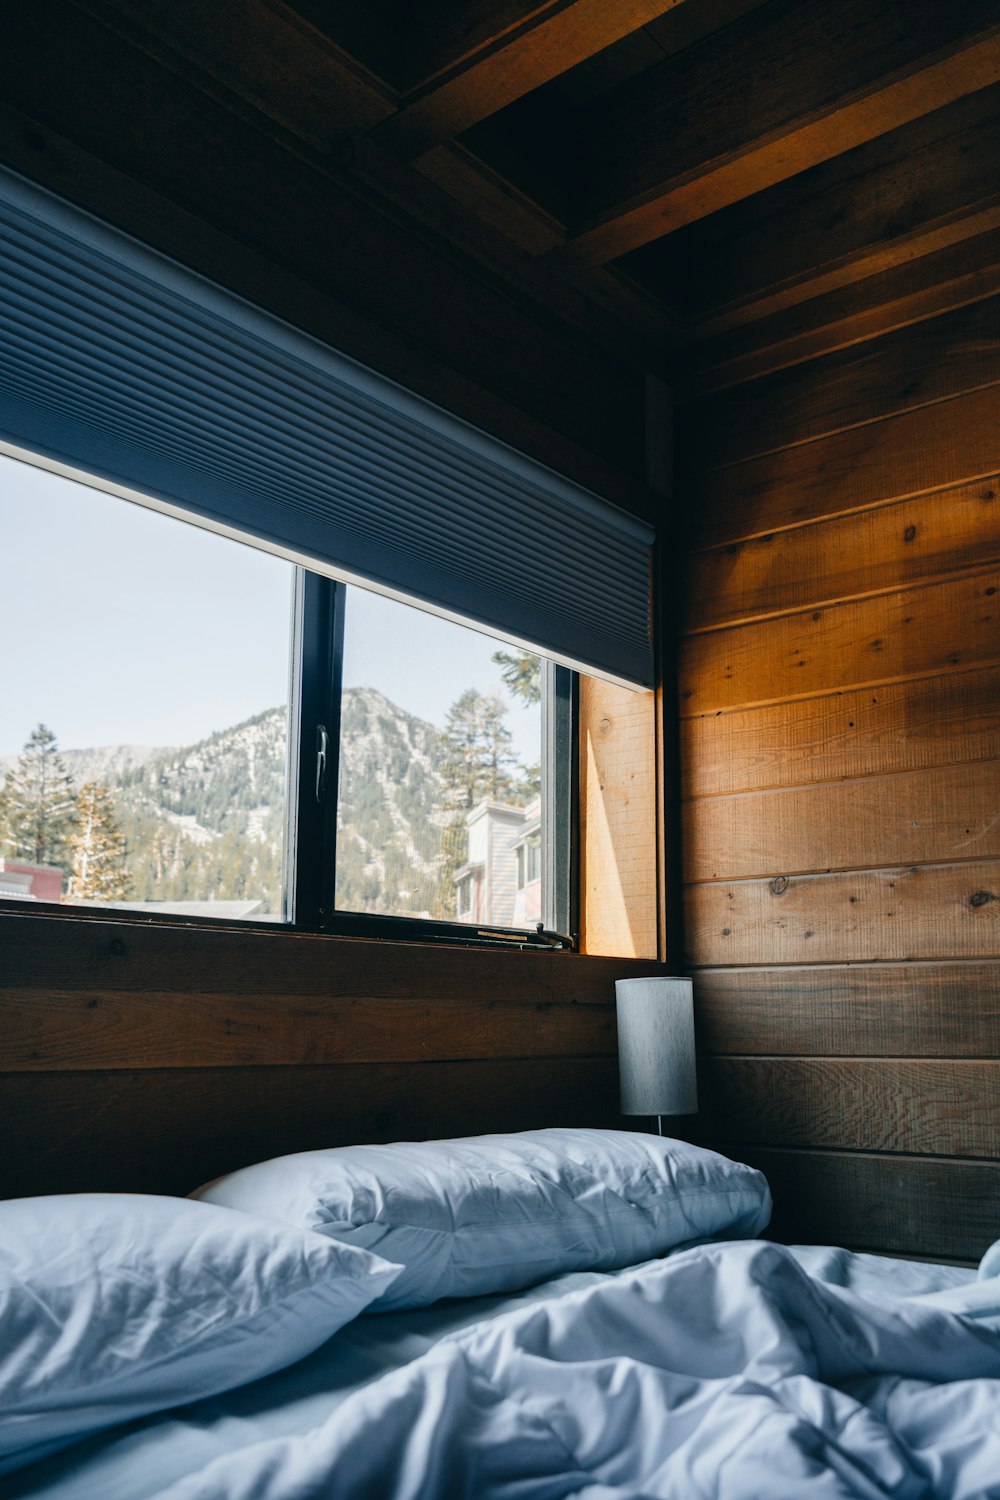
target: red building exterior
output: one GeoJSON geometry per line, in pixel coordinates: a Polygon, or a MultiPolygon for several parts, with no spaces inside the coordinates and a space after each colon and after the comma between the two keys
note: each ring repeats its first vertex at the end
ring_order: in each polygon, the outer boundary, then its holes
{"type": "Polygon", "coordinates": [[[17,898],[48,902],[60,902],[62,895],[63,873],[62,868],[0,858],[0,896],[8,899],[17,898]]]}

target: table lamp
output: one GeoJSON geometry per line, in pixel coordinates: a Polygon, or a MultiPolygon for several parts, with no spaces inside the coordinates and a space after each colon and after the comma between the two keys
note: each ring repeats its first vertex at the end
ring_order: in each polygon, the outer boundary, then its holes
{"type": "Polygon", "coordinates": [[[621,1113],[628,1115],[656,1116],[659,1132],[662,1136],[662,1116],[690,1114],[697,1111],[692,983],[689,978],[627,978],[616,982],[616,993],[621,1113]]]}

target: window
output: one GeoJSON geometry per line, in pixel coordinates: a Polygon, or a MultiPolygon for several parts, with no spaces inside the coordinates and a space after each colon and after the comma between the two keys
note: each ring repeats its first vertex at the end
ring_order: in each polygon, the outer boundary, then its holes
{"type": "Polygon", "coordinates": [[[541,843],[539,835],[535,834],[526,838],[516,849],[517,859],[517,884],[519,891],[541,880],[541,843]]]}
{"type": "Polygon", "coordinates": [[[296,869],[296,916],[306,925],[360,932],[432,931],[456,937],[486,936],[486,929],[571,928],[572,674],[485,634],[366,590],[300,572],[298,608],[302,666],[300,705],[300,817],[296,869]],[[525,901],[518,889],[518,851],[527,836],[536,841],[533,900],[525,901]],[[543,876],[542,844],[547,838],[550,856],[543,876]]]}
{"type": "MultiPolygon", "coordinates": [[[[138,904],[188,917],[236,915],[327,931],[416,932],[489,941],[549,940],[533,927],[572,928],[574,705],[594,678],[629,691],[653,686],[653,527],[586,487],[25,181],[0,168],[0,213],[6,294],[0,301],[0,453],[171,516],[128,566],[144,599],[115,611],[121,574],[108,561],[123,544],[116,526],[71,541],[54,520],[35,545],[2,554],[5,664],[28,693],[0,695],[0,753],[4,778],[0,902],[138,904]],[[365,734],[360,687],[389,699],[393,665],[421,630],[397,624],[384,665],[358,681],[359,587],[398,600],[498,636],[484,651],[497,677],[456,675],[457,643],[419,656],[408,685],[428,695],[395,706],[429,727],[409,734],[399,716],[378,756],[369,743],[365,772],[353,736],[365,734]],[[501,753],[492,783],[463,787],[430,750],[465,693],[486,701],[501,693],[512,715],[519,673],[537,676],[538,755],[501,753]],[[163,581],[180,519],[215,535],[217,564],[182,563],[163,581]],[[537,767],[539,879],[515,850],[530,836],[532,768],[537,767]],[[84,731],[74,712],[88,697],[99,720],[84,731]],[[195,643],[186,677],[173,671],[186,638],[195,643]],[[443,685],[450,694],[443,721],[432,705],[443,685]],[[539,663],[520,649],[529,642],[550,660],[539,663]]],[[[604,824],[589,805],[607,781],[599,762],[612,746],[603,729],[576,767],[585,807],[577,905],[591,913],[602,862],[588,852],[604,824]]],[[[0,504],[19,504],[12,486],[0,504]]]]}
{"type": "Polygon", "coordinates": [[[465,939],[532,937],[535,926],[570,928],[571,673],[481,632],[356,586],[340,584],[263,551],[28,463],[0,456],[0,602],[8,641],[0,719],[0,901],[120,908],[176,917],[282,922],[316,930],[433,935],[465,939]]]}

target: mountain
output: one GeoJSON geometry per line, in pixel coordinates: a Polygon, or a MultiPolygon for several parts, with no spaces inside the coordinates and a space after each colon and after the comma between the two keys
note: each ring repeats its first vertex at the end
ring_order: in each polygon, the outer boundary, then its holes
{"type": "MultiPolygon", "coordinates": [[[[287,711],[278,706],[191,745],[176,748],[117,746],[59,752],[76,785],[99,779],[113,792],[118,824],[126,839],[132,900],[167,902],[257,900],[259,915],[280,915],[282,907],[282,855],[285,832],[287,711]]],[[[402,710],[372,688],[350,688],[343,693],[337,867],[337,904],[346,910],[445,915],[439,890],[441,828],[444,823],[440,733],[434,726],[402,710]]],[[[9,756],[0,766],[2,776],[16,759],[9,756]]]]}
{"type": "Polygon", "coordinates": [[[375,689],[357,688],[345,690],[342,701],[340,785],[338,807],[336,903],[341,909],[445,916],[447,912],[439,891],[441,830],[449,815],[445,813],[441,767],[443,756],[440,732],[432,725],[400,709],[375,689]]]}
{"type": "MultiPolygon", "coordinates": [[[[172,753],[171,749],[164,747],[115,745],[88,749],[59,750],[60,755],[77,788],[91,780],[99,781],[109,786],[118,781],[124,773],[147,764],[150,760],[172,753]]],[[[16,762],[17,756],[0,757],[0,783],[16,762]]]]}
{"type": "Polygon", "coordinates": [[[106,783],[114,794],[120,826],[126,837],[133,898],[141,900],[261,900],[260,915],[281,914],[281,865],[284,834],[286,709],[274,708],[192,745],[156,753],[106,783]]]}

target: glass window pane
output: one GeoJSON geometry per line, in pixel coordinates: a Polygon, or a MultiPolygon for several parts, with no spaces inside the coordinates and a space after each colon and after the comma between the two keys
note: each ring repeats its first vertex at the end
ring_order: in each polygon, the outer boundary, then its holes
{"type": "Polygon", "coordinates": [[[518,881],[522,845],[540,848],[541,790],[541,716],[539,659],[482,634],[361,589],[348,588],[346,601],[337,839],[336,906],[343,910],[513,927],[532,925],[541,918],[541,860],[525,865],[526,880],[518,881]]]}
{"type": "Polygon", "coordinates": [[[285,920],[285,844],[292,566],[270,555],[30,465],[0,456],[0,601],[5,633],[0,678],[0,898],[122,907],[160,913],[275,921],[285,920]]]}

